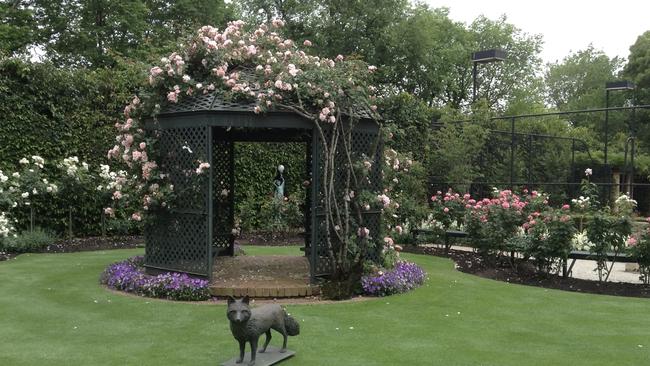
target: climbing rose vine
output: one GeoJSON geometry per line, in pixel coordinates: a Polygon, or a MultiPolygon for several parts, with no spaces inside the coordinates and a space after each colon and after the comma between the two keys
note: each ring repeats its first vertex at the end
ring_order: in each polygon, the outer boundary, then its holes
{"type": "MultiPolygon", "coordinates": [[[[364,113],[377,118],[376,89],[371,84],[376,67],[354,60],[347,60],[340,55],[332,59],[310,55],[293,41],[284,38],[278,33],[283,24],[279,19],[249,31],[243,21],[230,22],[223,31],[208,25],[200,28],[194,37],[185,42],[181,51],[172,53],[149,70],[148,86],[125,107],[123,120],[115,124],[118,133],[115,146],[108,151],[107,156],[120,166],[116,171],[125,170],[113,192],[113,206],[107,212],[123,211],[125,216],[138,221],[147,217],[146,212],[173,206],[174,188],[167,178],[167,172],[161,171],[157,146],[158,132],[154,129],[145,131],[144,118],[153,117],[166,105],[178,103],[184,98],[210,93],[219,93],[225,99],[251,103],[253,113],[261,113],[276,109],[290,110],[315,122],[319,131],[325,126],[334,127],[344,114],[364,113]]],[[[208,168],[207,157],[196,156],[196,169],[185,174],[199,176],[208,168]]],[[[302,46],[307,50],[313,44],[306,40],[302,46]]]]}

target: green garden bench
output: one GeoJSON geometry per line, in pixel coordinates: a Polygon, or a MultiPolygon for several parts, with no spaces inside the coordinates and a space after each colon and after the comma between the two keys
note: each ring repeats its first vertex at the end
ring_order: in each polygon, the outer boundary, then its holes
{"type": "MultiPolygon", "coordinates": [[[[444,243],[445,251],[448,252],[450,248],[452,243],[450,239],[453,238],[464,238],[468,237],[469,233],[462,231],[450,230],[446,230],[444,236],[444,243]]],[[[437,232],[435,230],[427,229],[413,229],[412,232],[413,238],[416,242],[418,237],[421,234],[433,234],[437,232]]]]}

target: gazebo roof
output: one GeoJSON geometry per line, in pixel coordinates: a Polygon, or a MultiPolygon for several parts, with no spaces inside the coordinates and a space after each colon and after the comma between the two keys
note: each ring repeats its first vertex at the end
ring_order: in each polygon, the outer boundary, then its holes
{"type": "MultiPolygon", "coordinates": [[[[200,93],[196,95],[183,97],[178,103],[168,104],[160,111],[159,116],[164,116],[196,112],[226,112],[249,113],[254,113],[255,102],[238,101],[230,100],[224,97],[223,92],[217,91],[208,93],[200,93]]],[[[373,118],[364,110],[358,109],[353,112],[358,118],[365,119],[373,118]]],[[[277,112],[284,113],[294,113],[288,110],[279,109],[268,111],[271,113],[277,112]]]]}
{"type": "Polygon", "coordinates": [[[204,94],[199,94],[194,96],[181,98],[181,99],[178,103],[166,105],[158,115],[164,115],[191,112],[207,112],[211,111],[226,112],[246,112],[253,113],[255,103],[253,102],[236,101],[228,100],[219,92],[212,92],[204,94]]]}

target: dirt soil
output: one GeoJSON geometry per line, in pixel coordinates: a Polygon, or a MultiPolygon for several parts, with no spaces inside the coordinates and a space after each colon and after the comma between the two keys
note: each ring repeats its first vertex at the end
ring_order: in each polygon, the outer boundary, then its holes
{"type": "Polygon", "coordinates": [[[443,248],[405,246],[403,251],[408,252],[450,258],[456,263],[456,267],[459,271],[499,281],[559,290],[618,296],[650,298],[650,286],[641,284],[614,282],[602,282],[573,278],[566,278],[556,275],[540,275],[531,264],[522,260],[516,261],[513,267],[507,260],[499,261],[496,266],[488,265],[477,253],[450,249],[447,254],[443,248]]]}

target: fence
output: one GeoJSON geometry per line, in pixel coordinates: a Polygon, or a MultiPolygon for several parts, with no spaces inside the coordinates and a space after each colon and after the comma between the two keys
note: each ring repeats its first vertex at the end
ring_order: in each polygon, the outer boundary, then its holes
{"type": "MultiPolygon", "coordinates": [[[[647,178],[636,175],[634,163],[637,152],[637,130],[639,124],[637,110],[650,110],[650,105],[602,108],[585,110],[507,116],[491,118],[488,140],[476,160],[482,176],[470,182],[450,182],[435,176],[430,179],[431,190],[445,190],[450,187],[465,186],[475,196],[488,196],[493,187],[517,189],[540,189],[551,194],[556,201],[564,201],[579,195],[581,181],[585,176],[584,172],[586,168],[592,169],[593,174],[589,179],[600,187],[602,200],[609,200],[620,192],[629,192],[639,203],[639,210],[645,213],[650,209],[650,185],[647,178]],[[603,144],[603,158],[594,156],[586,141],[580,138],[517,131],[518,124],[536,119],[568,116],[577,121],[604,117],[604,135],[609,136],[611,141],[609,119],[625,124],[626,134],[623,163],[616,168],[607,160],[610,143],[603,144]]],[[[450,123],[479,123],[473,120],[450,121],[450,123]]],[[[433,122],[434,129],[442,127],[445,123],[433,122]]]]}

